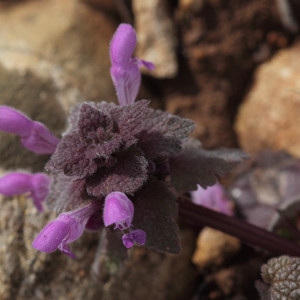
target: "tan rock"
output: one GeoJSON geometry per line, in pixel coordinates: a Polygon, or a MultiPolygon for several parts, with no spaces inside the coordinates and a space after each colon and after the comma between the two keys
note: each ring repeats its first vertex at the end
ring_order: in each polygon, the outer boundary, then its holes
{"type": "Polygon", "coordinates": [[[104,14],[79,1],[67,0],[63,1],[57,0],[47,1],[27,1],[21,2],[17,5],[4,7],[0,10],[0,63],[8,70],[17,70],[21,75],[29,71],[41,78],[51,80],[56,90],[56,99],[66,111],[70,105],[83,100],[110,100],[115,94],[109,74],[110,64],[108,50],[109,42],[115,29],[115,23],[104,14]]]}
{"type": "Polygon", "coordinates": [[[300,42],[290,48],[281,51],[270,61],[262,65],[255,74],[253,86],[243,102],[239,110],[235,126],[239,141],[243,149],[249,152],[256,152],[263,149],[284,150],[300,158],[300,129],[299,125],[300,111],[300,62],[299,58],[300,42]]]}
{"type": "Polygon", "coordinates": [[[207,227],[205,227],[200,233],[197,240],[197,247],[193,255],[192,261],[201,270],[209,268],[209,269],[222,266],[227,260],[237,253],[240,248],[240,241],[236,238],[217,230],[207,227]]]}

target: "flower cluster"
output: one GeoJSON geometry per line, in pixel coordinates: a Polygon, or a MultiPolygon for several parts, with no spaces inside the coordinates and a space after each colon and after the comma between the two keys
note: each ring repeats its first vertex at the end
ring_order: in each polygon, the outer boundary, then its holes
{"type": "Polygon", "coordinates": [[[22,193],[29,193],[38,209],[42,210],[42,203],[45,199],[57,211],[61,212],[57,219],[49,223],[34,240],[33,247],[41,251],[49,253],[58,249],[74,258],[68,245],[79,238],[85,229],[96,230],[111,226],[123,232],[122,241],[126,249],[136,245],[143,245],[157,250],[175,253],[180,250],[176,220],[178,194],[184,193],[197,189],[198,184],[205,188],[216,183],[216,175],[224,175],[231,170],[233,166],[244,158],[243,153],[237,150],[227,150],[205,151],[197,140],[188,137],[194,128],[194,122],[159,110],[155,110],[149,107],[149,101],[143,100],[135,102],[141,81],[140,67],[143,66],[151,70],[155,66],[148,62],[132,57],[136,44],[136,33],[129,24],[120,24],[110,44],[111,76],[116,89],[119,105],[105,102],[85,102],[74,106],[71,110],[69,120],[69,127],[60,140],[53,136],[45,126],[28,118],[21,113],[12,108],[4,106],[0,107],[0,130],[17,134],[25,147],[33,152],[51,154],[50,159],[45,167],[48,175],[41,173],[35,174],[15,173],[9,174],[0,179],[0,193],[9,196],[22,193]]]}

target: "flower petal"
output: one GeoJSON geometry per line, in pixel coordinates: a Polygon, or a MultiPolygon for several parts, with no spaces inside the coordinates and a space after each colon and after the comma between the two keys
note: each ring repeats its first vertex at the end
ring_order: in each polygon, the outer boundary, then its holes
{"type": "Polygon", "coordinates": [[[33,121],[22,113],[10,107],[6,106],[0,106],[0,130],[7,132],[16,134],[20,137],[22,145],[29,150],[38,154],[50,154],[54,153],[55,149],[59,142],[59,139],[54,136],[43,124],[39,122],[33,121]]]}
{"type": "Polygon", "coordinates": [[[110,46],[110,57],[112,64],[113,65],[117,65],[121,67],[125,67],[129,62],[132,56],[137,43],[136,39],[136,35],[135,31],[131,25],[122,23],[124,24],[120,24],[115,33],[112,39],[110,46]]]}
{"type": "Polygon", "coordinates": [[[62,242],[63,241],[67,239],[70,234],[71,229],[69,224],[61,220],[56,219],[45,226],[42,231],[38,234],[34,241],[33,240],[32,246],[36,249],[43,252],[50,253],[55,251],[62,242]]]}
{"type": "Polygon", "coordinates": [[[58,249],[64,253],[74,258],[76,256],[70,251],[69,244],[79,238],[82,234],[84,230],[88,220],[93,213],[99,209],[99,204],[92,202],[85,206],[75,210],[60,214],[55,220],[46,225],[42,231],[37,236],[32,244],[33,247],[40,251],[49,253],[54,251],[58,249]]]}
{"type": "Polygon", "coordinates": [[[43,173],[35,173],[37,174],[32,174],[31,183],[32,187],[31,192],[31,194],[33,201],[34,204],[40,212],[44,209],[42,207],[42,202],[45,201],[49,193],[51,180],[50,177],[43,173]]]}
{"type": "Polygon", "coordinates": [[[43,211],[42,203],[46,198],[49,192],[50,184],[50,178],[46,174],[42,173],[38,173],[34,174],[19,172],[12,172],[0,178],[0,193],[6,196],[12,196],[27,193],[29,193],[33,200],[34,205],[36,206],[39,211],[43,211]]]}
{"type": "Polygon", "coordinates": [[[6,106],[0,106],[0,130],[3,131],[16,134],[20,136],[20,137],[27,136],[30,134],[32,125],[32,121],[26,116],[22,113],[10,107],[6,106]]]}
{"type": "Polygon", "coordinates": [[[131,248],[134,244],[143,245],[145,244],[146,238],[146,232],[142,230],[138,229],[136,230],[135,230],[123,235],[122,238],[123,243],[126,248],[131,248]]]}
{"type": "Polygon", "coordinates": [[[16,172],[12,172],[0,178],[0,193],[6,196],[12,196],[22,194],[28,192],[32,190],[32,185],[31,180],[32,174],[26,173],[16,172]]]}
{"type": "Polygon", "coordinates": [[[134,60],[125,67],[121,67],[117,65],[112,65],[110,70],[112,79],[115,86],[118,98],[120,105],[124,105],[132,103],[136,100],[141,81],[141,76],[139,68],[134,60]]]}
{"type": "Polygon", "coordinates": [[[120,105],[125,105],[135,102],[141,82],[141,78],[140,67],[143,66],[151,70],[154,69],[154,65],[152,63],[132,57],[137,42],[136,39],[136,35],[135,31],[131,25],[127,24],[120,24],[114,36],[110,45],[110,57],[112,65],[110,71],[113,82],[115,86],[118,98],[120,105]]]}
{"type": "Polygon", "coordinates": [[[60,140],[51,133],[42,123],[34,121],[32,121],[32,125],[30,134],[26,136],[21,137],[21,142],[24,147],[33,152],[39,154],[52,154],[54,153],[56,148],[60,141],[60,140]]]}
{"type": "Polygon", "coordinates": [[[106,227],[111,225],[115,223],[117,227],[123,230],[130,227],[133,218],[134,212],[134,207],[132,203],[124,193],[118,192],[112,192],[106,196],[105,201],[103,215],[103,220],[106,227]]]}

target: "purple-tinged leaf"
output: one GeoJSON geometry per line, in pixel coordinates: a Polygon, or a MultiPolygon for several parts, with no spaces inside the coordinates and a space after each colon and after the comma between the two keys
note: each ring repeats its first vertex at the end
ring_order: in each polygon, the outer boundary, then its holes
{"type": "Polygon", "coordinates": [[[189,192],[197,189],[197,183],[204,188],[213,185],[217,182],[217,176],[224,176],[230,172],[236,164],[247,158],[247,155],[240,150],[224,149],[209,151],[203,149],[198,141],[191,139],[189,139],[180,153],[176,156],[170,158],[171,176],[171,181],[173,185],[179,193],[189,192]]]}
{"type": "MultiPolygon", "coordinates": [[[[49,195],[47,199],[47,206],[53,210],[59,212],[61,212],[70,210],[74,207],[80,207],[86,204],[86,203],[91,198],[87,194],[85,181],[84,179],[72,180],[67,176],[62,173],[55,173],[53,177],[53,183],[52,183],[49,195]]],[[[101,201],[105,199],[98,199],[101,201]]]]}
{"type": "Polygon", "coordinates": [[[102,168],[94,175],[87,178],[87,191],[89,195],[97,197],[105,196],[110,193],[115,191],[119,191],[128,194],[132,194],[142,186],[147,179],[148,167],[148,163],[139,150],[131,148],[126,151],[122,152],[115,156],[117,161],[115,165],[110,168],[102,168]]]}
{"type": "MultiPolygon", "coordinates": [[[[70,114],[68,118],[69,128],[66,133],[69,133],[69,131],[76,131],[79,129],[78,124],[79,122],[82,103],[80,103],[73,106],[70,111],[70,114]]],[[[107,102],[103,101],[99,102],[86,101],[84,103],[96,108],[99,110],[103,113],[109,115],[112,108],[117,106],[117,105],[111,102],[107,102]]]]}
{"type": "MultiPolygon", "coordinates": [[[[78,127],[82,136],[91,139],[93,138],[93,136],[89,137],[88,135],[92,133],[96,135],[94,138],[99,139],[96,134],[98,129],[102,127],[103,131],[102,136],[105,132],[109,133],[113,131],[114,127],[114,123],[110,116],[107,114],[101,111],[95,107],[87,103],[83,103],[80,109],[80,113],[78,123],[78,127]]],[[[108,137],[103,137],[106,138],[108,137]]]]}
{"type": "Polygon", "coordinates": [[[128,147],[136,143],[137,141],[136,135],[142,131],[143,125],[145,121],[145,117],[149,110],[148,105],[150,101],[142,100],[125,106],[117,106],[111,110],[111,115],[116,122],[116,125],[120,135],[121,135],[123,140],[126,147],[128,147]]]}
{"type": "Polygon", "coordinates": [[[159,132],[164,135],[171,136],[177,139],[183,139],[187,137],[193,131],[195,127],[195,123],[191,120],[186,118],[182,118],[164,111],[158,110],[149,109],[148,112],[146,121],[144,123],[144,131],[153,133],[155,132],[159,132]]]}
{"type": "Polygon", "coordinates": [[[143,125],[138,136],[139,141],[138,145],[142,150],[148,158],[153,159],[160,157],[166,157],[177,154],[181,149],[183,140],[191,133],[195,126],[195,123],[191,120],[178,117],[162,111],[158,110],[149,109],[145,118],[144,119],[143,125]]]}
{"type": "Polygon", "coordinates": [[[69,176],[73,176],[77,178],[83,178],[88,175],[96,172],[97,166],[93,159],[93,158],[87,156],[86,151],[87,143],[78,136],[78,134],[74,132],[65,136],[64,136],[50,160],[45,166],[46,170],[51,171],[63,171],[65,175],[69,176]]]}
{"type": "Polygon", "coordinates": [[[135,211],[133,222],[134,227],[142,230],[147,233],[147,238],[145,244],[146,247],[162,252],[178,253],[180,249],[178,233],[179,230],[176,222],[177,212],[177,205],[176,198],[168,189],[164,183],[154,178],[150,178],[145,184],[142,189],[137,192],[134,197],[133,200],[135,211]]]}

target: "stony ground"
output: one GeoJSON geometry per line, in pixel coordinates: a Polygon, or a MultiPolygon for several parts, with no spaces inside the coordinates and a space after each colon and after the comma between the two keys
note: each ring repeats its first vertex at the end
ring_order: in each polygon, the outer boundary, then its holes
{"type": "MultiPolygon", "coordinates": [[[[284,150],[300,158],[300,145],[298,120],[300,113],[300,73],[298,19],[300,7],[298,1],[252,0],[177,0],[130,1],[122,0],[39,0],[1,0],[0,5],[0,103],[13,106],[25,112],[33,119],[43,121],[57,134],[63,132],[67,113],[71,105],[85,100],[102,101],[116,101],[115,93],[110,79],[108,49],[110,39],[119,22],[130,22],[136,27],[139,43],[136,55],[156,63],[155,73],[145,75],[139,98],[152,99],[152,105],[194,120],[198,124],[193,136],[200,138],[205,148],[240,147],[251,154],[263,149],[284,150]],[[291,9],[290,13],[284,13],[283,5],[291,9]]],[[[224,247],[213,243],[214,232],[205,231],[202,237],[210,250],[215,248],[218,261],[205,256],[198,268],[192,262],[198,228],[193,228],[182,221],[182,254],[174,256],[136,249],[130,253],[130,259],[121,271],[103,271],[104,262],[97,259],[99,235],[88,233],[73,246],[78,258],[74,261],[58,252],[47,256],[31,249],[31,241],[43,225],[55,216],[49,213],[42,216],[22,197],[12,198],[1,198],[0,225],[0,299],[56,299],[173,299],[256,299],[254,280],[259,278],[259,268],[266,258],[235,240],[228,242],[233,249],[226,257],[221,254],[226,252],[224,247]]],[[[16,168],[36,171],[41,169],[48,157],[38,157],[21,148],[16,138],[6,134],[0,134],[0,173],[16,168]]],[[[217,240],[229,238],[218,236],[217,240]]]]}

